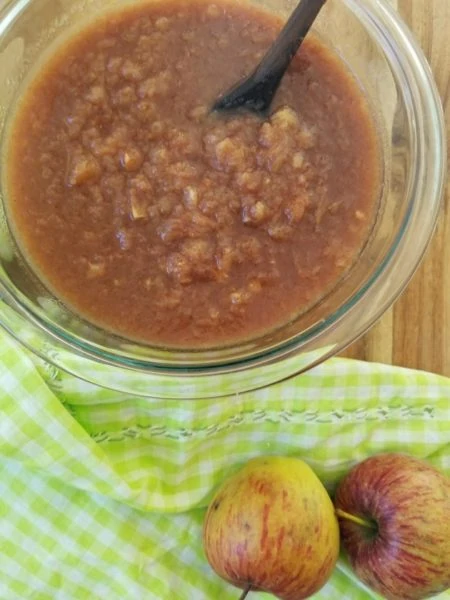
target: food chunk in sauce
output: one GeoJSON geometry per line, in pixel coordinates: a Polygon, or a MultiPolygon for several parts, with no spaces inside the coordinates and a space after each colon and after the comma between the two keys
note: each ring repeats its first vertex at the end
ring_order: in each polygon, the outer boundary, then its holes
{"type": "Polygon", "coordinates": [[[374,122],[362,91],[339,58],[313,36],[307,39],[284,78],[269,115],[264,121],[250,114],[219,115],[209,112],[214,100],[233,83],[252,71],[283,25],[279,19],[255,7],[236,3],[169,0],[128,7],[90,25],[60,47],[28,86],[12,123],[7,167],[9,219],[23,252],[48,287],[76,312],[95,323],[124,336],[154,344],[192,348],[232,343],[261,335],[281,325],[308,308],[334,286],[355,260],[369,232],[376,208],[380,180],[377,137],[374,122]]]}

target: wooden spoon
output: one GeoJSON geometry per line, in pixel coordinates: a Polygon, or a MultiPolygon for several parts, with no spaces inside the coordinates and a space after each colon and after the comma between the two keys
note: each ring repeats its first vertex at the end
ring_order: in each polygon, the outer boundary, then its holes
{"type": "Polygon", "coordinates": [[[327,0],[301,0],[293,12],[275,41],[269,49],[254,72],[248,77],[234,86],[216,101],[213,107],[213,111],[231,111],[239,109],[244,109],[263,116],[267,113],[284,74],[324,4],[327,0]]]}

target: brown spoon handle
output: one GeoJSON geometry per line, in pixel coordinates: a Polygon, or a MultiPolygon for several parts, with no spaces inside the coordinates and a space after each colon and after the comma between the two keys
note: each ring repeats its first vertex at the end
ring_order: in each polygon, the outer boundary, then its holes
{"type": "Polygon", "coordinates": [[[219,111],[226,110],[234,110],[242,108],[264,115],[268,110],[284,74],[323,6],[327,0],[301,0],[291,15],[275,41],[269,49],[256,69],[249,77],[232,88],[215,103],[213,110],[219,111]]]}

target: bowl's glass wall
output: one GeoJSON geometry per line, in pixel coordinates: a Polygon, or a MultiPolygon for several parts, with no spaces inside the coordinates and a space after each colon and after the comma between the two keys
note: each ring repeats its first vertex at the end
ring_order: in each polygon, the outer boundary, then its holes
{"type": "MultiPolygon", "coordinates": [[[[439,208],[445,163],[442,116],[430,74],[422,56],[386,5],[374,0],[337,0],[326,5],[315,27],[317,33],[340,53],[360,81],[372,105],[379,126],[383,150],[384,183],[380,199],[380,208],[372,234],[354,267],[330,294],[305,314],[276,332],[240,346],[197,352],[166,351],[132,343],[97,328],[74,315],[46,290],[22,259],[9,231],[4,210],[6,188],[4,179],[1,186],[0,229],[0,292],[5,300],[0,306],[0,322],[20,340],[34,351],[59,366],[87,379],[105,386],[142,394],[176,396],[212,396],[259,387],[306,369],[341,349],[368,328],[399,294],[417,265],[431,235],[439,208]]],[[[24,83],[45,56],[54,41],[95,14],[137,0],[11,0],[0,11],[0,137],[4,163],[8,121],[24,83]]],[[[259,4],[287,16],[296,1],[260,0],[259,4]]]]}

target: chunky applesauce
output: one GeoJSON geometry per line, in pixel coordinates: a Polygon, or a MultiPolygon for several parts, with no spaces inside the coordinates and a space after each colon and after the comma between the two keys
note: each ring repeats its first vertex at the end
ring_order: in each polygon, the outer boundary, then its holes
{"type": "Polygon", "coordinates": [[[23,254],[48,287],[73,310],[93,323],[126,337],[160,345],[194,348],[236,342],[266,333],[304,311],[331,289],[355,261],[373,224],[380,187],[379,150],[374,119],[360,87],[341,60],[317,38],[309,37],[292,63],[266,120],[249,114],[214,114],[209,110],[217,96],[252,71],[279,31],[282,21],[258,8],[244,3],[166,0],[134,5],[92,23],[63,43],[27,86],[12,122],[7,167],[9,220],[23,254]]]}

